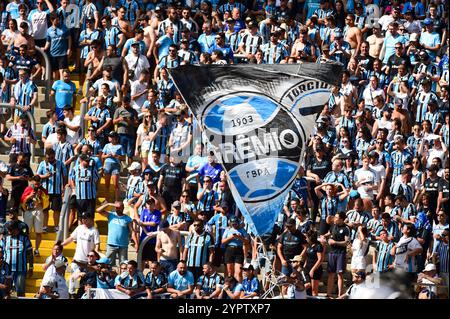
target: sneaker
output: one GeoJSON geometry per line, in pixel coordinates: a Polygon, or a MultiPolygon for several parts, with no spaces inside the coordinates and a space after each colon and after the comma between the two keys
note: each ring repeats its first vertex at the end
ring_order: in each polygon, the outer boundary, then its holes
{"type": "Polygon", "coordinates": [[[58,232],[59,231],[59,227],[57,226],[54,227],[55,232],[58,232]]]}
{"type": "Polygon", "coordinates": [[[40,256],[39,250],[37,249],[35,249],[34,252],[34,256],[40,256]]]}
{"type": "Polygon", "coordinates": [[[44,232],[42,233],[47,233],[48,232],[48,228],[47,227],[43,227],[42,231],[44,232]]]}

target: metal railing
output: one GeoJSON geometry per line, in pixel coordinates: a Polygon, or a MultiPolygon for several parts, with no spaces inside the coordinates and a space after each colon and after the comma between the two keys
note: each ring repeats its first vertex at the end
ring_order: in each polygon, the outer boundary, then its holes
{"type": "MultiPolygon", "coordinates": [[[[153,238],[156,237],[157,233],[158,232],[151,232],[153,233],[149,233],[145,239],[139,244],[139,247],[137,257],[138,269],[142,271],[143,269],[143,262],[142,260],[143,250],[148,241],[153,238]]],[[[180,231],[180,234],[183,236],[187,237],[189,234],[189,232],[187,231],[180,231]]]]}
{"type": "MultiPolygon", "coordinates": [[[[67,185],[66,186],[64,190],[64,194],[59,221],[59,231],[57,232],[56,241],[61,241],[61,242],[68,238],[69,234],[69,230],[70,224],[69,226],[68,221],[70,214],[70,200],[72,192],[71,186],[67,185]]],[[[70,164],[69,173],[73,170],[75,165],[75,161],[72,161],[71,166],[70,164]]]]}
{"type": "MultiPolygon", "coordinates": [[[[85,89],[83,93],[83,96],[87,98],[87,101],[81,103],[80,108],[80,130],[82,138],[86,137],[85,136],[86,128],[86,122],[84,118],[86,113],[87,113],[87,105],[89,100],[88,97],[89,90],[90,84],[90,80],[86,80],[85,82],[85,89]]],[[[89,77],[92,71],[92,64],[90,64],[88,68],[88,70],[86,76],[89,77]]],[[[79,85],[83,85],[84,83],[82,84],[79,85]]]]}
{"type": "MultiPolygon", "coordinates": [[[[36,125],[35,120],[33,115],[30,111],[26,111],[25,114],[27,114],[30,124],[31,127],[34,133],[36,134],[36,125]]],[[[21,107],[22,106],[13,105],[6,103],[0,103],[0,108],[8,108],[12,110],[19,109],[17,110],[22,110],[21,107]]],[[[30,147],[30,151],[31,155],[30,162],[34,163],[35,152],[35,148],[34,144],[31,143],[30,147]]]]}
{"type": "Polygon", "coordinates": [[[47,53],[41,48],[36,46],[33,48],[42,55],[44,59],[45,63],[45,71],[46,69],[45,78],[45,89],[46,87],[45,94],[45,101],[48,102],[50,101],[50,97],[51,83],[51,74],[52,70],[50,60],[47,53]]]}

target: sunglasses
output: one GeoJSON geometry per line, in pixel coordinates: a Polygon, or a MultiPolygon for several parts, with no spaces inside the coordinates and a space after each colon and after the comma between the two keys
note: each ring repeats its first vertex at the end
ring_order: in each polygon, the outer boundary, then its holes
{"type": "Polygon", "coordinates": [[[203,225],[199,224],[195,224],[192,226],[197,227],[201,227],[203,225]]]}

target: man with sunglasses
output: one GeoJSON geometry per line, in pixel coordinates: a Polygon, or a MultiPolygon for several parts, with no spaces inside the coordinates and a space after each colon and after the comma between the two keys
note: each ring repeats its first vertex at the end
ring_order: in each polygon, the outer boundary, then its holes
{"type": "Polygon", "coordinates": [[[110,259],[112,266],[116,266],[116,258],[118,254],[119,264],[128,259],[128,251],[129,237],[133,231],[132,226],[133,220],[129,216],[124,214],[124,207],[123,202],[117,200],[114,204],[106,202],[95,210],[108,219],[108,233],[106,257],[110,259]],[[104,210],[108,207],[115,207],[115,212],[104,210]]]}
{"type": "Polygon", "coordinates": [[[194,281],[198,279],[202,273],[203,269],[203,265],[208,262],[212,263],[214,256],[214,243],[211,234],[205,231],[203,222],[199,220],[195,220],[193,224],[194,231],[187,238],[183,254],[183,260],[186,260],[187,265],[188,269],[194,276],[194,281]]]}

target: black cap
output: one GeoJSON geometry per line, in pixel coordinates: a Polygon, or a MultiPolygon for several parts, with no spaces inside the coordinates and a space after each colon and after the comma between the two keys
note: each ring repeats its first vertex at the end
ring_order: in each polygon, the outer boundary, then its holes
{"type": "Polygon", "coordinates": [[[90,157],[86,154],[81,154],[80,156],[80,160],[87,161],[91,160],[90,159],[90,157]]]}
{"type": "Polygon", "coordinates": [[[87,212],[83,212],[81,215],[81,218],[84,219],[93,218],[92,214],[91,214],[87,212]]]}
{"type": "Polygon", "coordinates": [[[359,271],[354,274],[364,280],[366,278],[366,274],[365,271],[359,271]]]}
{"type": "Polygon", "coordinates": [[[28,121],[28,115],[26,113],[22,113],[19,118],[22,119],[27,119],[28,121]]]}
{"type": "Polygon", "coordinates": [[[184,38],[180,40],[180,43],[189,43],[189,40],[184,38]]]}
{"type": "Polygon", "coordinates": [[[291,218],[286,221],[286,226],[295,226],[296,223],[294,219],[291,218]]]}
{"type": "Polygon", "coordinates": [[[231,23],[235,23],[236,22],[233,18],[229,17],[226,21],[228,24],[231,23]]]}
{"type": "Polygon", "coordinates": [[[131,98],[129,96],[125,96],[123,99],[123,102],[128,103],[132,102],[131,101],[131,98]]]}
{"type": "Polygon", "coordinates": [[[254,21],[250,21],[252,22],[249,22],[248,26],[249,28],[258,27],[258,24],[254,21]]]}
{"type": "Polygon", "coordinates": [[[110,137],[114,137],[112,138],[117,137],[115,138],[119,137],[118,133],[114,131],[112,131],[107,135],[110,137]]]}
{"type": "Polygon", "coordinates": [[[355,6],[355,8],[363,8],[362,4],[360,3],[356,3],[355,6]]]}
{"type": "Polygon", "coordinates": [[[164,229],[169,227],[170,225],[168,221],[166,220],[162,220],[159,226],[159,229],[164,229]]]}

